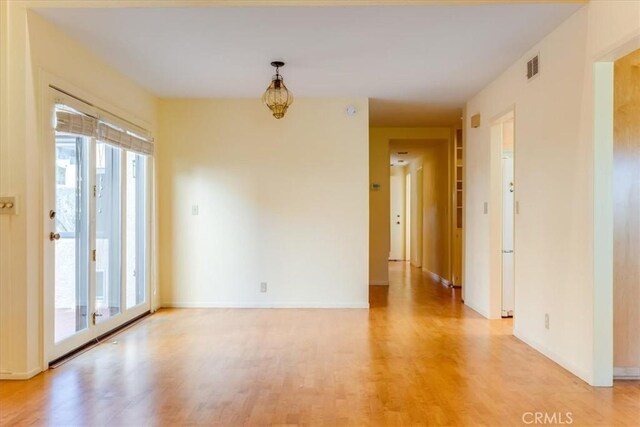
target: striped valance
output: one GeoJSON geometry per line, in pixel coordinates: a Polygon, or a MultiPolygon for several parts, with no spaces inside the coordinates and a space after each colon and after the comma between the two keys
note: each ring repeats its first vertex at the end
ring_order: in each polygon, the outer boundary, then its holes
{"type": "Polygon", "coordinates": [[[55,130],[59,132],[94,137],[99,141],[107,144],[143,154],[152,155],[154,151],[153,139],[143,137],[130,130],[125,128],[120,124],[115,124],[101,118],[96,118],[82,113],[62,104],[57,104],[55,112],[55,130]]]}

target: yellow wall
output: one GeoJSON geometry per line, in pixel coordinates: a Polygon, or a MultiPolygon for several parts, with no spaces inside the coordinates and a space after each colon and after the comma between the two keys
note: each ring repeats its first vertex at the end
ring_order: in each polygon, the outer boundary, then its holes
{"type": "Polygon", "coordinates": [[[0,378],[24,378],[36,375],[43,367],[42,327],[43,323],[41,302],[44,277],[42,252],[44,242],[43,215],[43,168],[40,109],[44,96],[43,87],[52,79],[65,88],[145,126],[152,130],[155,119],[155,98],[115,71],[61,31],[19,3],[2,1],[0,8],[2,22],[0,26],[2,109],[0,128],[0,195],[16,197],[18,215],[0,215],[0,378]]]}
{"type": "Polygon", "coordinates": [[[447,281],[451,281],[451,233],[450,226],[451,222],[450,167],[450,143],[446,140],[423,140],[410,145],[416,148],[410,150],[415,154],[419,153],[420,157],[414,160],[408,165],[407,172],[411,173],[412,189],[412,214],[417,218],[412,224],[412,229],[413,265],[419,266],[425,271],[447,281]],[[419,168],[422,172],[422,186],[417,183],[419,168]],[[416,226],[416,221],[421,221],[421,227],[416,226]],[[421,212],[417,212],[418,206],[422,206],[421,212]],[[421,188],[421,194],[415,194],[421,188]],[[422,236],[416,235],[421,230],[422,236]],[[415,259],[416,254],[420,259],[415,259]]]}
{"type": "Polygon", "coordinates": [[[390,243],[390,220],[389,205],[390,201],[389,184],[390,180],[389,173],[389,140],[443,140],[449,143],[451,135],[451,128],[371,128],[369,144],[369,162],[370,184],[380,184],[380,191],[370,191],[369,206],[369,283],[375,285],[388,285],[388,259],[390,243]]]}
{"type": "Polygon", "coordinates": [[[426,143],[422,160],[423,170],[423,235],[422,268],[448,281],[451,280],[450,249],[450,210],[449,147],[447,141],[426,143]]]}
{"type": "Polygon", "coordinates": [[[368,100],[361,98],[328,98],[324,99],[297,99],[283,119],[277,121],[259,100],[163,100],[160,104],[160,131],[157,155],[160,228],[159,238],[161,295],[163,306],[324,307],[368,307],[367,259],[368,245],[368,100]],[[351,117],[344,112],[347,105],[355,105],[358,113],[351,117]],[[260,293],[260,282],[268,282],[268,293],[260,293]],[[199,205],[199,216],[192,215],[192,205],[199,205]]]}

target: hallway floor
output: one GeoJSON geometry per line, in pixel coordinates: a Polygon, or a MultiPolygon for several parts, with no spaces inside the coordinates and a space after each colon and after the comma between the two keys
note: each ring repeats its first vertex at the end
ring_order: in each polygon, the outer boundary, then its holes
{"type": "Polygon", "coordinates": [[[640,382],[617,382],[613,388],[593,388],[512,336],[510,320],[488,321],[460,303],[460,296],[403,262],[390,263],[390,287],[370,287],[371,310],[278,309],[164,309],[105,343],[56,368],[27,381],[0,383],[0,425],[105,425],[122,426],[167,425],[346,425],[522,425],[540,412],[555,417],[556,424],[593,425],[640,425],[640,382]]]}

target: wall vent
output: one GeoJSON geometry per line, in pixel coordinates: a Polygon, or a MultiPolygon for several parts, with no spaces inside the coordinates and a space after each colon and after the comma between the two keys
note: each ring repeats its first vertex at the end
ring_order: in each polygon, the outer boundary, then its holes
{"type": "Polygon", "coordinates": [[[527,63],[527,79],[529,80],[538,75],[539,71],[539,54],[531,58],[527,63]]]}

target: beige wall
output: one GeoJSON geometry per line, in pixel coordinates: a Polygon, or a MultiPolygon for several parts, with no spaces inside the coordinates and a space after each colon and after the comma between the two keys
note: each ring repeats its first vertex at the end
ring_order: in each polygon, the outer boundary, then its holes
{"type": "Polygon", "coordinates": [[[450,228],[451,220],[450,214],[451,196],[450,161],[451,163],[449,140],[424,140],[405,143],[401,145],[414,154],[419,153],[419,157],[410,163],[407,171],[411,173],[412,189],[412,216],[417,217],[412,226],[411,235],[414,254],[420,256],[419,260],[414,259],[413,264],[445,281],[451,281],[451,232],[450,228]],[[418,185],[417,180],[420,175],[417,170],[421,170],[422,185],[418,185]],[[418,206],[422,206],[422,211],[418,212],[418,206]],[[421,194],[416,193],[422,188],[421,194]],[[415,223],[421,222],[420,227],[415,223]],[[421,230],[422,236],[417,235],[421,230]]]}
{"type": "MultiPolygon", "coordinates": [[[[445,140],[449,142],[451,134],[450,128],[442,128],[371,128],[369,139],[369,174],[370,184],[380,184],[381,188],[377,191],[370,191],[369,206],[369,283],[375,285],[388,285],[388,266],[390,222],[389,205],[390,201],[389,196],[389,140],[445,140]]],[[[412,214],[412,221],[416,219],[412,214]]]]}
{"type": "Polygon", "coordinates": [[[449,145],[447,141],[431,142],[425,146],[424,153],[422,160],[423,168],[423,255],[422,269],[434,274],[447,281],[451,281],[450,246],[450,200],[449,155],[449,145]]]}
{"type": "Polygon", "coordinates": [[[497,183],[492,181],[491,166],[496,150],[491,146],[490,123],[509,109],[515,107],[515,163],[516,199],[520,206],[515,225],[515,335],[592,384],[607,385],[611,383],[612,364],[611,353],[611,275],[593,274],[611,261],[606,234],[603,241],[596,244],[593,227],[604,218],[597,211],[601,205],[608,205],[606,199],[594,199],[594,179],[601,170],[594,171],[594,150],[602,141],[594,139],[594,62],[603,59],[602,55],[640,40],[640,2],[595,1],[582,8],[517,61],[498,78],[467,103],[465,177],[465,303],[487,317],[499,317],[500,284],[496,270],[500,266],[492,261],[499,254],[493,223],[500,210],[492,201],[497,183]],[[524,75],[526,60],[536,53],[540,54],[540,75],[528,83],[524,75]],[[470,128],[468,117],[478,113],[482,115],[482,125],[476,129],[470,128]],[[550,329],[544,327],[545,312],[550,315],[550,329]],[[483,213],[483,202],[489,202],[489,215],[483,213]]]}
{"type": "Polygon", "coordinates": [[[368,183],[368,99],[331,98],[327,99],[297,99],[283,120],[275,120],[260,100],[162,100],[160,106],[160,129],[157,155],[160,228],[160,277],[163,306],[322,307],[368,307],[368,183]],[[357,106],[357,115],[350,117],[344,112],[347,105],[357,106]],[[268,282],[268,293],[260,293],[260,282],[268,282]],[[199,205],[199,216],[192,215],[192,205],[199,205]]]}
{"type": "Polygon", "coordinates": [[[0,195],[17,197],[18,215],[0,215],[0,378],[24,378],[37,374],[43,367],[42,329],[43,251],[44,238],[43,221],[43,163],[40,133],[40,108],[44,97],[43,88],[51,78],[71,91],[153,129],[155,121],[155,98],[128,80],[91,54],[78,43],[20,4],[4,2],[0,3],[0,31],[2,67],[1,84],[2,89],[0,122],[0,195]]]}
{"type": "Polygon", "coordinates": [[[423,175],[423,170],[421,166],[421,162],[413,162],[409,166],[411,193],[410,196],[410,211],[411,209],[410,225],[411,254],[410,261],[412,266],[421,268],[423,260],[423,211],[423,199],[424,193],[423,188],[424,182],[423,175]]]}

